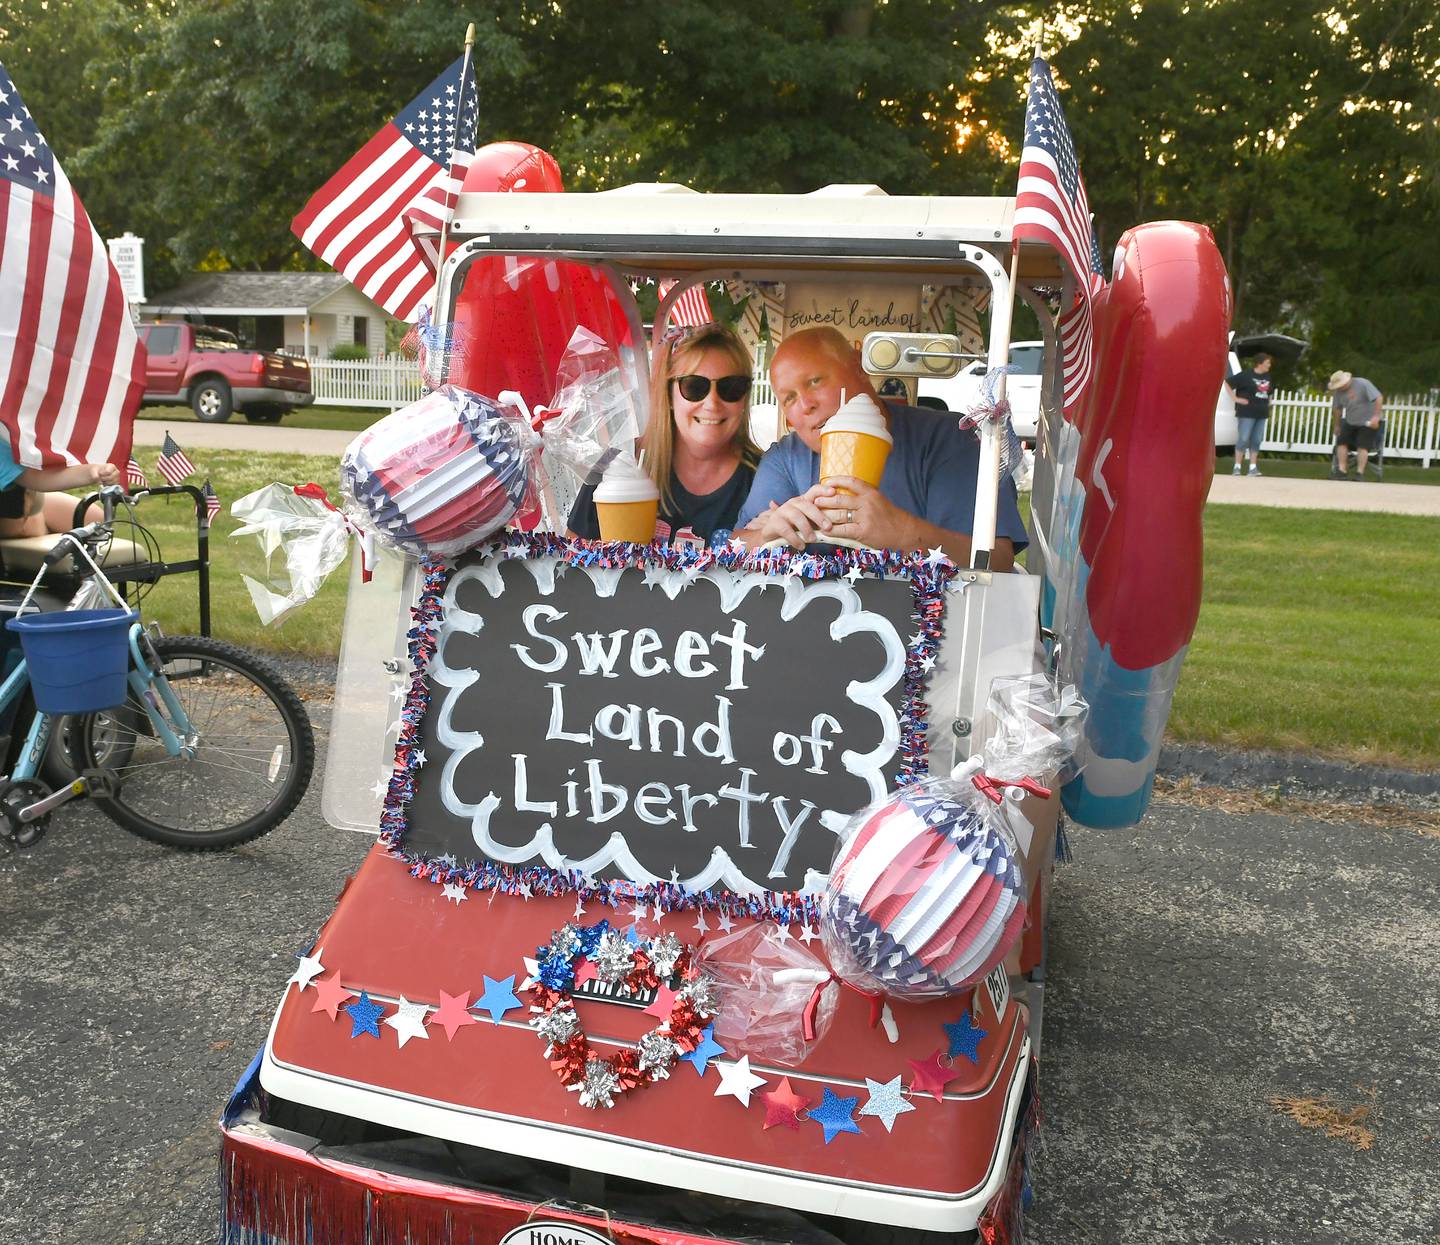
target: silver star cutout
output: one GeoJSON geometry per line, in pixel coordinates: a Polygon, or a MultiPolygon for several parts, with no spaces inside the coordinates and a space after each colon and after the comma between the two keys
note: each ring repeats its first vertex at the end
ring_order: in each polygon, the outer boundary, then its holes
{"type": "Polygon", "coordinates": [[[853,585],[863,576],[862,570],[857,566],[852,566],[846,573],[844,577],[853,585]]]}
{"type": "Polygon", "coordinates": [[[295,972],[289,980],[301,990],[313,984],[313,979],[325,971],[321,958],[321,952],[318,947],[314,956],[305,955],[300,957],[298,966],[295,972]]]}
{"type": "Polygon", "coordinates": [[[808,945],[815,941],[818,936],[817,932],[814,927],[807,923],[802,923],[799,937],[804,944],[808,945]]]}
{"type": "Polygon", "coordinates": [[[387,794],[389,787],[389,774],[387,773],[376,781],[372,788],[373,795],[377,797],[383,797],[387,794]]]}
{"type": "Polygon", "coordinates": [[[455,902],[457,906],[467,898],[465,888],[461,885],[453,883],[446,883],[443,888],[442,898],[445,900],[450,900],[455,902]]]}
{"type": "Polygon", "coordinates": [[[900,1114],[915,1110],[914,1105],[906,1100],[899,1075],[884,1084],[866,1077],[866,1087],[870,1096],[858,1113],[863,1116],[872,1116],[880,1119],[888,1133],[892,1131],[895,1118],[900,1114]]]}
{"type": "Polygon", "coordinates": [[[723,911],[719,914],[718,921],[718,928],[721,932],[728,933],[732,931],[734,927],[734,923],[727,912],[723,911]]]}
{"type": "Polygon", "coordinates": [[[385,1018],[383,1023],[395,1030],[401,1048],[412,1038],[428,1039],[429,1035],[424,1022],[428,1009],[426,1005],[408,1002],[403,995],[399,997],[396,1013],[385,1018]]]}
{"type": "Polygon", "coordinates": [[[703,911],[699,911],[694,926],[696,932],[702,935],[708,931],[709,927],[703,911]]]}

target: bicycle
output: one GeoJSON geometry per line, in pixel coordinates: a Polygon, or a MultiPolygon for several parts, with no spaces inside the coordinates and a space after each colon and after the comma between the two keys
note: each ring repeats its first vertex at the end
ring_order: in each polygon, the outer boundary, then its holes
{"type": "Polygon", "coordinates": [[[126,619],[124,689],[111,693],[118,704],[46,709],[27,654],[0,684],[0,716],[31,687],[38,705],[12,773],[0,785],[0,840],[12,847],[30,847],[45,834],[52,811],[73,799],[88,795],[100,810],[125,829],[158,843],[193,850],[215,850],[257,839],[289,815],[303,797],[313,772],[315,751],[312,727],[299,697],[279,673],[241,648],[209,637],[163,637],[156,625],[144,626],[99,565],[93,551],[111,538],[116,500],[127,501],[119,488],[102,492],[105,519],[62,534],[44,559],[10,626],[21,633],[67,629],[60,613],[29,608],[47,570],[74,555],[91,569],[66,610],[79,630],[89,621],[74,614],[98,600],[115,603],[126,619]],[[67,717],[82,772],[54,791],[39,777],[56,719],[67,717]]]}

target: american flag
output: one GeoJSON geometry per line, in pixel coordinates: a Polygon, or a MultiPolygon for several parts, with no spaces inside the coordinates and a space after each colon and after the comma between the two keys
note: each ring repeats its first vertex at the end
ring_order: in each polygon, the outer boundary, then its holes
{"type": "Polygon", "coordinates": [[[178,485],[197,470],[167,430],[161,453],[156,461],[156,468],[172,487],[178,485]]]}
{"type": "MultiPolygon", "coordinates": [[[[704,284],[697,284],[683,291],[671,309],[669,324],[681,327],[696,327],[714,321],[704,284]]],[[[674,286],[675,282],[663,282],[659,287],[661,298],[665,297],[674,286]]]]}
{"type": "Polygon", "coordinates": [[[292,223],[292,231],[312,251],[393,316],[413,322],[434,281],[437,245],[431,237],[417,238],[416,230],[436,228],[447,218],[474,153],[478,98],[472,65],[462,76],[465,58],[460,57],[365,144],[311,199],[292,223]]]}
{"type": "Polygon", "coordinates": [[[145,355],[134,328],[119,277],[81,203],[4,67],[0,64],[0,418],[15,461],[23,466],[51,468],[99,461],[127,462],[133,418],[144,388],[145,355]]]}
{"type": "Polygon", "coordinates": [[[1030,239],[1049,244],[1061,253],[1076,281],[1076,301],[1062,312],[1057,322],[1064,359],[1063,405],[1068,416],[1076,408],[1089,383],[1093,369],[1092,353],[1093,337],[1091,306],[1093,297],[1104,285],[1103,269],[1072,137],[1066,124],[1047,62],[1037,56],[1032,63],[1013,232],[1015,242],[1030,239]]]}
{"type": "Polygon", "coordinates": [[[209,478],[207,478],[201,490],[202,495],[205,501],[207,526],[212,521],[221,508],[220,500],[214,491],[209,478]]]}
{"type": "Polygon", "coordinates": [[[148,479],[142,467],[132,456],[128,460],[126,467],[126,489],[145,489],[148,485],[148,479]]]}

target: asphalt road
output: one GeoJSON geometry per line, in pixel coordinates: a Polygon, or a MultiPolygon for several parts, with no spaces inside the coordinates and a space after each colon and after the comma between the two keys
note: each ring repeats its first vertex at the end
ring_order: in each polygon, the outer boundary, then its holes
{"type": "MultiPolygon", "coordinates": [[[[1043,1129],[1027,1240],[1033,1245],[1163,1245],[1170,1242],[1415,1245],[1440,1242],[1440,1010],[1434,978],[1440,955],[1440,840],[1417,831],[1162,805],[1135,832],[1074,832],[1075,861],[1058,876],[1042,1068],[1043,1129]],[[1276,1098],[1326,1098],[1338,1108],[1368,1107],[1369,1150],[1303,1127],[1269,1105],[1276,1098]]],[[[40,846],[0,860],[0,1240],[5,1242],[194,1245],[216,1238],[216,1118],[230,1087],[260,1043],[297,951],[313,932],[370,840],[323,826],[315,789],[289,824],[230,855],[185,855],[137,840],[86,808],[65,810],[40,846]]]]}

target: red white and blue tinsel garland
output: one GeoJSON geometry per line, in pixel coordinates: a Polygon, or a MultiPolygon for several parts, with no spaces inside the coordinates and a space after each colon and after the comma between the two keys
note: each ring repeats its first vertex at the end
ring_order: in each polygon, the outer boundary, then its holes
{"type": "MultiPolygon", "coordinates": [[[[909,637],[902,690],[899,784],[910,784],[928,775],[926,677],[938,658],[946,591],[959,571],[943,554],[864,549],[819,554],[779,548],[750,552],[739,546],[709,548],[681,545],[572,541],[547,533],[509,533],[479,550],[480,555],[513,559],[553,557],[577,569],[655,568],[695,576],[712,569],[819,580],[870,576],[907,579],[912,587],[915,634],[909,637]]],[[[407,810],[415,792],[416,771],[423,760],[420,730],[432,700],[426,670],[436,651],[449,570],[436,560],[422,562],[424,578],[408,635],[412,682],[402,708],[395,760],[380,820],[381,839],[418,879],[517,896],[576,894],[584,901],[615,907],[624,902],[646,902],[664,911],[701,909],[784,923],[814,923],[818,915],[815,898],[788,891],[742,895],[718,888],[697,892],[670,881],[643,885],[624,880],[600,880],[575,870],[562,871],[541,865],[520,867],[482,859],[462,866],[448,858],[434,858],[405,850],[407,810]]]]}

